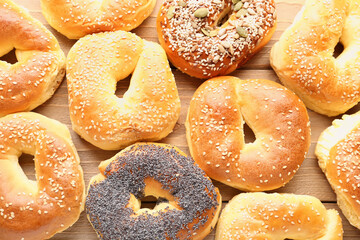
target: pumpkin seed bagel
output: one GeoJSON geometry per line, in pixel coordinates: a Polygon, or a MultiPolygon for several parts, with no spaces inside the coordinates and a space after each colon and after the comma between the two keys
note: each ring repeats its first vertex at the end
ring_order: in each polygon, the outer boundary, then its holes
{"type": "Polygon", "coordinates": [[[165,0],[159,12],[157,19],[157,30],[160,43],[165,50],[171,62],[179,69],[188,75],[203,79],[210,78],[219,75],[225,75],[230,73],[240,66],[244,64],[268,42],[275,30],[276,24],[276,19],[275,4],[273,0],[241,0],[165,0]]]}

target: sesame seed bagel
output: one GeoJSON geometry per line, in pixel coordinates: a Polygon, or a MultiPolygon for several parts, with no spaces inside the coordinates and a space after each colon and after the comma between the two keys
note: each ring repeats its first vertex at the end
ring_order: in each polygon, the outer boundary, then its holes
{"type": "Polygon", "coordinates": [[[325,207],[317,198],[311,196],[290,194],[244,193],[236,196],[227,204],[223,210],[218,222],[215,240],[250,239],[290,239],[307,240],[311,239],[316,240],[343,240],[343,231],[341,219],[337,211],[332,209],[328,210],[325,207]]]}
{"type": "Polygon", "coordinates": [[[80,214],[84,208],[85,190],[82,170],[77,152],[71,140],[69,131],[65,125],[36,113],[27,112],[8,115],[0,119],[0,239],[18,240],[22,239],[31,240],[48,239],[57,233],[66,229],[78,220],[80,214]],[[34,155],[36,181],[29,180],[22,170],[18,162],[18,158],[22,153],[34,155]]]}
{"type": "Polygon", "coordinates": [[[212,182],[190,157],[188,157],[179,149],[166,144],[144,143],[137,143],[123,150],[112,158],[102,162],[99,166],[100,173],[91,179],[86,200],[86,210],[88,218],[100,239],[144,240],[149,239],[188,239],[197,240],[204,239],[215,226],[221,207],[221,196],[217,188],[213,186],[212,182]],[[154,209],[142,208],[140,198],[152,195],[159,199],[154,209]]]}
{"type": "Polygon", "coordinates": [[[65,57],[55,37],[37,20],[30,15],[27,10],[17,5],[9,0],[0,0],[0,56],[3,56],[15,48],[17,63],[11,64],[0,60],[0,117],[11,113],[23,111],[30,111],[43,103],[51,97],[61,82],[65,73],[65,57]]]}
{"type": "Polygon", "coordinates": [[[158,44],[141,39],[134,34],[122,31],[101,33],[87,36],[81,39],[73,46],[68,55],[67,70],[67,78],[69,97],[70,113],[73,129],[83,138],[96,146],[107,150],[123,148],[138,141],[157,141],[168,135],[172,130],[180,114],[180,101],[174,77],[171,71],[165,52],[158,44]],[[117,81],[125,78],[132,73],[129,89],[125,93],[121,99],[115,95],[117,81]]]}
{"type": "Polygon", "coordinates": [[[360,101],[360,85],[359,81],[360,75],[360,23],[360,0],[307,0],[302,10],[296,17],[294,22],[283,34],[280,39],[272,48],[270,58],[272,66],[283,84],[296,93],[304,102],[307,107],[319,113],[330,116],[335,116],[345,112],[360,101]],[[343,51],[336,59],[333,55],[335,47],[339,41],[344,47],[343,51]]]}
{"type": "Polygon", "coordinates": [[[199,165],[210,177],[223,183],[242,190],[253,191],[264,191],[278,188],[290,181],[303,161],[310,145],[310,124],[306,108],[299,98],[293,93],[276,82],[261,79],[241,80],[235,77],[225,76],[207,80],[197,89],[191,101],[186,121],[186,135],[191,155],[199,165]],[[243,128],[245,122],[254,132],[256,139],[253,143],[245,143],[243,128]]]}
{"type": "Polygon", "coordinates": [[[231,73],[248,60],[265,45],[270,39],[275,30],[276,22],[275,4],[273,0],[186,0],[165,0],[159,12],[157,19],[157,30],[160,43],[165,50],[171,62],[179,69],[186,74],[203,79],[210,78],[219,75],[225,75],[231,73]]]}
{"type": "Polygon", "coordinates": [[[360,203],[359,180],[360,171],[359,167],[360,161],[360,154],[358,150],[360,146],[360,111],[352,115],[344,115],[342,120],[335,120],[332,125],[321,134],[316,145],[315,153],[319,160],[319,164],[326,176],[330,184],[334,190],[337,196],[337,202],[341,210],[352,225],[360,229],[360,203]]]}
{"type": "Polygon", "coordinates": [[[129,31],[139,26],[152,12],[155,6],[156,0],[137,0],[133,1],[129,0],[108,0],[104,1],[84,0],[41,0],[42,13],[50,25],[55,29],[70,39],[78,39],[86,35],[99,32],[120,30],[129,31]]]}

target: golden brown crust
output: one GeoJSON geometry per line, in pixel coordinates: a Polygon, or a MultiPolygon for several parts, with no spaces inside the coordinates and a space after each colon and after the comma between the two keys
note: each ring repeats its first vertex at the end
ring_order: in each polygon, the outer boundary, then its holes
{"type": "Polygon", "coordinates": [[[14,64],[10,64],[0,60],[0,116],[21,111],[30,111],[44,102],[51,97],[61,82],[65,72],[65,57],[55,37],[37,20],[30,16],[28,12],[23,8],[18,6],[9,0],[0,0],[0,57],[15,48],[18,62],[14,64]]]}
{"type": "Polygon", "coordinates": [[[102,162],[99,166],[100,174],[91,178],[86,202],[86,209],[89,220],[100,238],[108,239],[110,237],[117,240],[119,235],[123,239],[145,239],[167,239],[185,239],[200,240],[205,238],[215,226],[221,209],[221,197],[218,188],[214,187],[210,180],[194,161],[179,149],[168,144],[146,143],[137,143],[123,150],[110,159],[102,162]],[[140,198],[150,195],[159,198],[167,199],[156,205],[154,209],[142,208],[140,198]],[[107,201],[109,196],[117,203],[107,201]],[[115,217],[110,212],[116,212],[115,217]],[[152,232],[156,235],[151,236],[152,232]]]}
{"type": "Polygon", "coordinates": [[[281,187],[291,179],[303,161],[310,144],[310,127],[306,108],[297,96],[279,84],[268,80],[243,80],[233,77],[219,77],[209,80],[202,84],[196,91],[191,101],[186,121],[186,134],[189,147],[192,156],[202,169],[212,178],[239,189],[254,191],[263,191],[281,187]],[[255,133],[256,139],[254,143],[244,144],[243,127],[244,120],[255,133]]]}
{"type": "Polygon", "coordinates": [[[303,195],[285,194],[245,193],[236,196],[228,203],[222,212],[217,227],[215,240],[246,239],[300,239],[335,240],[341,240],[343,235],[342,225],[340,216],[336,210],[327,210],[321,202],[315,197],[303,195]]]}
{"type": "Polygon", "coordinates": [[[41,0],[41,5],[43,14],[51,26],[70,39],[78,39],[88,34],[100,32],[122,30],[129,31],[140,25],[152,12],[155,6],[156,0],[137,0],[133,1],[127,0],[114,0],[102,1],[80,0],[41,0]]]}
{"type": "Polygon", "coordinates": [[[101,33],[86,36],[78,41],[69,52],[67,66],[67,79],[69,93],[70,115],[74,130],[89,142],[103,149],[120,149],[138,141],[155,141],[163,138],[171,132],[180,114],[180,101],[174,77],[169,66],[165,52],[158,44],[143,40],[135,35],[127,32],[119,31],[115,32],[101,33]],[[132,72],[132,76],[129,88],[122,98],[118,98],[115,94],[117,81],[125,78],[132,72]]]}
{"type": "Polygon", "coordinates": [[[268,42],[275,30],[276,22],[275,4],[273,0],[268,1],[258,0],[245,1],[240,11],[235,11],[233,1],[229,0],[215,1],[175,0],[166,0],[161,7],[157,19],[157,30],[160,43],[165,50],[171,62],[183,72],[192,76],[203,79],[213,77],[219,75],[225,75],[230,73],[248,60],[268,42]],[[209,12],[207,16],[203,18],[199,18],[195,17],[195,11],[201,8],[206,8],[209,12]],[[219,26],[220,22],[227,14],[230,18],[223,24],[219,26]],[[242,36],[239,35],[237,28],[242,28],[242,36]],[[239,12],[244,12],[245,15],[236,17],[239,12]]]}
{"type": "Polygon", "coordinates": [[[0,239],[47,239],[55,234],[64,230],[76,222],[83,208],[85,193],[83,174],[75,147],[71,141],[70,134],[65,125],[35,113],[19,113],[0,118],[0,235],[0,239]],[[23,153],[34,155],[36,176],[37,181],[28,180],[18,163],[18,157],[23,153]]]}
{"type": "Polygon", "coordinates": [[[337,195],[338,204],[345,216],[352,225],[360,229],[360,208],[359,177],[360,171],[358,167],[360,163],[360,154],[358,150],[360,146],[360,112],[352,115],[344,115],[342,120],[335,120],[332,126],[326,129],[319,138],[315,153],[319,160],[319,164],[326,176],[329,182],[337,195]]]}
{"type": "Polygon", "coordinates": [[[272,66],[283,84],[292,90],[303,100],[307,107],[317,112],[330,116],[334,116],[343,113],[358,103],[360,99],[360,85],[358,81],[360,74],[360,63],[359,28],[358,19],[360,15],[360,2],[347,0],[307,0],[305,5],[302,10],[295,19],[294,23],[284,32],[279,41],[272,47],[270,59],[272,66]],[[339,41],[344,45],[344,51],[336,58],[333,57],[334,50],[339,41]]]}

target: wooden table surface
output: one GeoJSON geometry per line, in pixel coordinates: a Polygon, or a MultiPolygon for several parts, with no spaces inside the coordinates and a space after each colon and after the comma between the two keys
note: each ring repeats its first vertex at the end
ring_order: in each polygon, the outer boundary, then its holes
{"type": "MultiPolygon", "coordinates": [[[[318,165],[314,150],[320,133],[335,119],[320,115],[309,110],[312,134],[310,150],[303,164],[292,180],[286,186],[271,192],[303,194],[311,195],[320,199],[327,208],[334,208],[338,210],[335,195],[318,165]]],[[[278,40],[282,33],[292,22],[296,14],[300,9],[305,0],[277,0],[278,23],[276,32],[268,44],[251,60],[245,66],[231,74],[243,79],[262,78],[279,81],[269,63],[269,55],[272,45],[278,40]]],[[[188,76],[173,68],[174,73],[181,101],[181,113],[180,118],[172,133],[160,142],[172,144],[189,153],[186,141],[184,123],[190,100],[195,90],[203,81],[188,76]]],[[[118,151],[105,151],[93,146],[80,138],[75,132],[71,130],[72,137],[80,157],[86,184],[92,176],[98,173],[97,167],[100,162],[113,156],[118,151]]],[[[66,79],[61,85],[52,98],[42,105],[34,110],[50,118],[56,119],[65,124],[71,129],[68,105],[66,79]]],[[[40,20],[57,38],[66,55],[76,41],[68,39],[51,28],[42,15],[40,5],[40,0],[13,0],[17,3],[27,8],[32,16],[40,20]]],[[[71,239],[97,239],[96,235],[88,222],[83,212],[80,218],[70,229],[56,235],[52,239],[62,240],[71,239]]],[[[155,25],[157,13],[161,4],[162,0],[158,0],[155,10],[145,22],[133,31],[145,39],[158,42],[155,25]]],[[[221,190],[224,205],[234,196],[242,192],[238,190],[214,181],[215,185],[221,190]]],[[[21,156],[20,163],[29,179],[34,179],[34,164],[31,156],[21,156]]],[[[344,239],[360,239],[360,231],[353,227],[349,223],[342,215],[344,230],[344,239]]],[[[118,82],[117,96],[121,97],[128,87],[130,78],[118,82]]],[[[245,133],[246,141],[254,141],[254,136],[248,128],[245,133]]],[[[14,61],[13,52],[0,58],[8,62],[14,61]]],[[[353,113],[360,109],[359,104],[348,112],[353,113]]],[[[205,240],[214,240],[214,230],[205,240]]]]}

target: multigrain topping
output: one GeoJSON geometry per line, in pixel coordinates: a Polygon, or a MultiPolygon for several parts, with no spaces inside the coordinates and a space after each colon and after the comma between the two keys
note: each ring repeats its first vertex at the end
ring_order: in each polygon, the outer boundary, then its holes
{"type": "Polygon", "coordinates": [[[121,239],[126,240],[139,239],[179,239],[178,231],[185,228],[188,235],[181,236],[181,239],[189,239],[193,231],[206,223],[209,217],[202,214],[206,211],[217,207],[217,194],[212,183],[190,157],[186,157],[180,154],[178,150],[158,147],[151,144],[130,147],[127,151],[118,156],[112,163],[107,166],[105,173],[106,180],[91,185],[86,202],[86,211],[95,230],[104,239],[121,239]],[[173,209],[161,212],[157,216],[145,213],[133,218],[135,212],[127,206],[131,194],[140,199],[144,196],[145,178],[151,178],[161,183],[163,189],[169,191],[179,203],[181,210],[173,209]],[[188,224],[200,217],[199,222],[190,229],[188,224]]]}
{"type": "Polygon", "coordinates": [[[174,9],[174,15],[170,18],[164,17],[161,23],[161,29],[162,37],[172,52],[176,52],[193,66],[197,66],[202,69],[203,76],[210,76],[212,71],[217,71],[224,67],[223,59],[229,59],[227,65],[235,64],[242,55],[250,54],[270,28],[274,27],[275,21],[275,7],[273,1],[251,0],[236,1],[222,0],[216,0],[212,1],[206,0],[192,0],[186,1],[185,7],[183,3],[179,4],[178,0],[166,0],[163,5],[162,11],[160,16],[164,15],[169,8],[174,9]],[[244,29],[241,34],[236,31],[238,27],[244,29]],[[223,24],[221,23],[226,19],[226,15],[231,17],[223,24]]]}

